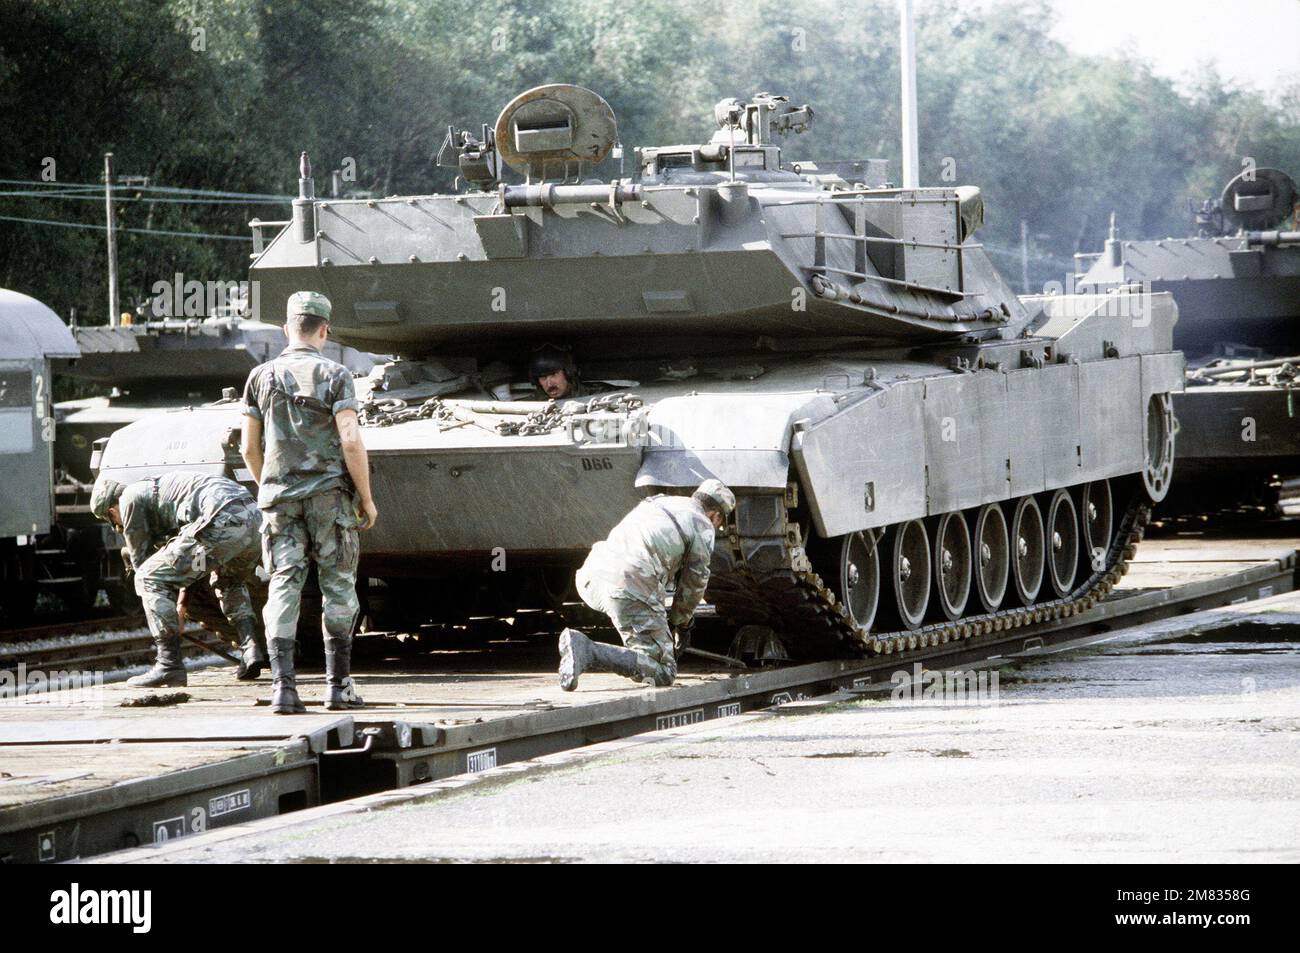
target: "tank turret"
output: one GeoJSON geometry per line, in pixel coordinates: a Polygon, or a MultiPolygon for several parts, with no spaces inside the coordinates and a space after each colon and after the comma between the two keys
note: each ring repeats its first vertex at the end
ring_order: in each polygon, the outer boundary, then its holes
{"type": "Polygon", "coordinates": [[[1292,177],[1277,169],[1259,168],[1239,174],[1228,183],[1217,201],[1207,200],[1195,212],[1196,236],[1144,240],[1120,239],[1114,222],[1101,255],[1077,255],[1073,282],[1080,291],[1104,290],[1130,284],[1174,292],[1180,306],[1176,343],[1190,354],[1203,353],[1226,341],[1264,348],[1284,347],[1297,341],[1296,317],[1300,307],[1300,229],[1296,211],[1300,198],[1292,177]]]}
{"type": "Polygon", "coordinates": [[[1031,318],[973,237],[982,220],[982,202],[976,189],[860,187],[783,161],[781,139],[811,128],[813,111],[766,92],[748,102],[726,99],[714,110],[718,128],[705,143],[643,148],[637,176],[596,180],[588,175],[618,141],[614,114],[602,97],[575,86],[553,85],[530,90],[513,100],[479,138],[451,129],[440,159],[457,167],[470,190],[460,194],[316,201],[305,182],[293,222],[261,250],[252,266],[266,319],[276,321],[289,294],[301,288],[319,289],[334,301],[334,332],[340,340],[361,348],[412,355],[465,352],[516,339],[619,339],[629,351],[641,350],[647,337],[728,339],[833,337],[899,342],[1016,336],[1031,318]],[[507,169],[524,181],[503,181],[507,169]]]}

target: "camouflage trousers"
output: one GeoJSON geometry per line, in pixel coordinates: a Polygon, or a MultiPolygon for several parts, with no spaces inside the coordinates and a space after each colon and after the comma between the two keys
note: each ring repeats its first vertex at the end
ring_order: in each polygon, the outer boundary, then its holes
{"type": "Polygon", "coordinates": [[[194,530],[194,524],[185,527],[142,564],[136,572],[135,588],[142,600],[151,633],[157,640],[179,635],[180,625],[177,603],[180,591],[206,577],[227,620],[234,626],[242,620],[255,622],[256,616],[249,593],[248,582],[255,577],[259,551],[259,538],[262,522],[261,513],[251,501],[234,501],[224,507],[204,526],[194,530]]]}
{"type": "Polygon", "coordinates": [[[332,489],[298,500],[284,502],[264,511],[262,550],[265,567],[270,576],[267,601],[263,613],[266,639],[294,641],[300,612],[302,590],[311,562],[315,562],[322,599],[322,628],[324,639],[349,644],[359,609],[355,583],[359,551],[358,521],[351,495],[346,490],[332,489]]]}
{"type": "Polygon", "coordinates": [[[588,606],[609,616],[625,647],[634,650],[653,670],[654,684],[659,687],[669,687],[675,679],[677,668],[674,639],[668,623],[666,609],[661,606],[656,607],[638,599],[606,593],[600,583],[579,572],[576,579],[579,595],[588,606]]]}

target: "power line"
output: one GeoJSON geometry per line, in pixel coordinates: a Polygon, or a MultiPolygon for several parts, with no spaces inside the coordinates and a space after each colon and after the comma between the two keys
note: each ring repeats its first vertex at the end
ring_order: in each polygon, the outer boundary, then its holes
{"type": "MultiPolygon", "coordinates": [[[[114,231],[151,235],[249,242],[253,242],[251,236],[246,238],[239,236],[153,229],[115,227],[114,231]]],[[[0,215],[0,220],[51,226],[106,231],[108,226],[92,224],[28,218],[0,215]]]]}
{"type": "MultiPolygon", "coordinates": [[[[189,198],[168,198],[148,196],[120,197],[115,192],[114,201],[119,204],[147,202],[153,204],[197,204],[218,205],[289,204],[293,201],[290,197],[271,199],[189,198]]],[[[0,197],[23,197],[62,200],[78,200],[104,202],[102,190],[97,194],[69,190],[68,192],[38,192],[32,191],[0,192],[0,197]]],[[[134,191],[133,187],[125,191],[134,191]]]]}
{"type": "MultiPolygon", "coordinates": [[[[1047,263],[1056,268],[1065,268],[1072,271],[1074,267],[1074,262],[1050,255],[1034,253],[1029,255],[1029,261],[1037,263],[1047,263]]],[[[997,246],[984,242],[984,249],[991,254],[1002,256],[1008,259],[1020,260],[1021,254],[1019,249],[997,246]]]]}
{"type": "MultiPolygon", "coordinates": [[[[143,191],[179,195],[195,195],[225,198],[260,199],[278,202],[291,202],[294,196],[265,193],[254,193],[149,185],[137,185],[122,183],[114,183],[115,188],[120,188],[130,191],[143,191]]],[[[37,180],[24,180],[0,178],[0,185],[37,186],[65,191],[82,190],[97,190],[102,193],[104,187],[102,183],[77,183],[45,182],[37,180]]]]}
{"type": "Polygon", "coordinates": [[[102,195],[104,185],[86,186],[80,186],[66,185],[62,183],[50,183],[21,180],[0,180],[0,184],[27,186],[43,186],[47,188],[35,194],[52,195],[75,194],[92,194],[97,193],[102,195]]]}

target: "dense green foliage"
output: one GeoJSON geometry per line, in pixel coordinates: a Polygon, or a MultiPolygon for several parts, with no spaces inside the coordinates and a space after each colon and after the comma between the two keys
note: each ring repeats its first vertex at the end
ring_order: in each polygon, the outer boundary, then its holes
{"type": "MultiPolygon", "coordinates": [[[[426,192],[451,184],[433,160],[448,124],[476,129],[516,93],[541,82],[587,84],[611,100],[628,150],[637,144],[701,141],[711,132],[711,105],[720,98],[770,89],[816,107],[814,132],[787,143],[786,159],[885,157],[898,175],[897,19],[893,0],[840,3],[829,0],[643,0],[621,3],[597,0],[0,0],[0,178],[33,182],[54,158],[58,183],[99,183],[105,151],[113,151],[119,174],[146,175],[157,185],[288,195],[295,189],[297,151],[311,152],[321,192],[331,170],[354,160],[358,175],[347,187],[379,194],[426,192]]],[[[956,181],[984,187],[988,211],[984,238],[1017,283],[1020,220],[1034,236],[1032,283],[1062,278],[1079,243],[1095,247],[1114,209],[1127,236],[1183,234],[1189,225],[1188,202],[1215,194],[1247,157],[1300,174],[1300,89],[1270,101],[1207,76],[1192,90],[1179,89],[1132,60],[1073,56],[1050,37],[1050,7],[1030,0],[965,13],[955,0],[918,3],[921,184],[943,184],[942,171],[955,165],[956,181]]],[[[0,285],[33,294],[66,316],[74,306],[85,322],[105,320],[107,283],[103,232],[0,220],[0,285]]],[[[123,306],[147,297],[153,282],[177,272],[203,280],[244,278],[248,243],[126,232],[120,244],[123,306]]],[[[146,201],[127,190],[119,224],[129,228],[246,236],[250,217],[286,218],[288,206],[146,201]]],[[[103,224],[103,203],[91,193],[57,198],[0,196],[0,216],[103,224]]],[[[0,192],[31,191],[5,182],[0,192]]]]}

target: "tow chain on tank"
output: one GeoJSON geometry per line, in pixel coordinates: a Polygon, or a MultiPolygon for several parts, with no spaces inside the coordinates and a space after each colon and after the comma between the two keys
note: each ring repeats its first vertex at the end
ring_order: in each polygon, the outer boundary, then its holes
{"type": "Polygon", "coordinates": [[[639,409],[644,405],[643,399],[631,393],[618,392],[599,395],[592,398],[587,403],[586,412],[611,412],[627,414],[639,409]]]}
{"type": "Polygon", "coordinates": [[[451,424],[456,422],[450,408],[439,398],[432,398],[425,401],[417,408],[410,408],[406,401],[396,398],[382,398],[368,401],[361,407],[361,424],[368,426],[388,426],[412,420],[427,419],[444,420],[451,424]]]}
{"type": "MultiPolygon", "coordinates": [[[[621,392],[598,395],[586,401],[552,401],[540,410],[523,415],[523,420],[500,421],[489,429],[486,424],[478,424],[504,436],[547,434],[562,427],[569,418],[582,414],[600,412],[630,414],[643,406],[643,400],[635,395],[621,392]]],[[[424,401],[418,408],[411,408],[404,400],[397,398],[378,398],[364,402],[359,419],[364,426],[384,427],[415,420],[427,419],[437,421],[446,429],[477,423],[470,411],[461,409],[454,403],[435,397],[424,401]]]]}
{"type": "Polygon", "coordinates": [[[549,433],[563,426],[568,418],[582,414],[604,412],[627,415],[644,405],[642,399],[634,395],[623,393],[610,393],[596,396],[582,404],[576,401],[551,401],[544,409],[528,414],[523,421],[507,421],[496,424],[496,431],[503,436],[529,436],[549,433]],[[579,404],[580,409],[572,408],[575,403],[579,404]]]}
{"type": "Polygon", "coordinates": [[[810,569],[783,568],[758,579],[748,567],[738,563],[734,570],[716,573],[710,582],[709,597],[723,618],[749,620],[756,619],[755,607],[765,610],[769,620],[779,621],[781,633],[796,637],[805,651],[868,654],[899,654],[1072,616],[1088,610],[1109,594],[1123,577],[1150,520],[1151,506],[1139,489],[1130,502],[1107,553],[1105,564],[1066,596],[1033,604],[962,617],[955,621],[929,624],[914,630],[871,632],[851,621],[848,612],[818,574],[810,569]]]}
{"type": "Polygon", "coordinates": [[[559,403],[551,402],[542,410],[528,414],[522,421],[503,421],[496,425],[496,432],[504,436],[528,436],[548,433],[560,426],[563,416],[559,403]]]}

